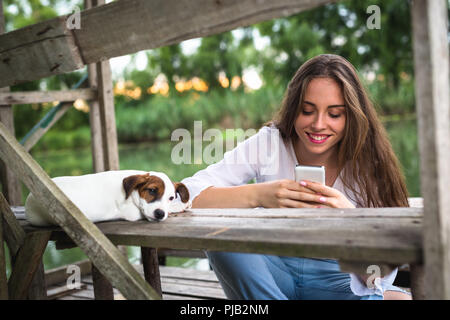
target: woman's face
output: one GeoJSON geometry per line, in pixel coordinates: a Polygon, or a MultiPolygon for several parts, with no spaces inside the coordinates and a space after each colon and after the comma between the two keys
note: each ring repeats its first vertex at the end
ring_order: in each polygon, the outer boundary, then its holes
{"type": "Polygon", "coordinates": [[[324,156],[329,157],[337,151],[337,143],[343,138],[346,120],[345,102],[343,96],[342,91],[336,81],[330,78],[316,78],[310,81],[305,93],[302,109],[295,122],[295,129],[299,138],[300,148],[305,157],[324,156]]]}

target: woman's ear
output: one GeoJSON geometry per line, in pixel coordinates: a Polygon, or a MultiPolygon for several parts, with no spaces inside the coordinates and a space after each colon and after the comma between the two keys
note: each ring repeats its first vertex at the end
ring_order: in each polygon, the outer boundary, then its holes
{"type": "Polygon", "coordinates": [[[125,192],[126,196],[126,200],[130,195],[132,191],[148,181],[149,177],[149,174],[146,174],[142,175],[135,175],[127,177],[123,179],[123,185],[125,192]]]}
{"type": "Polygon", "coordinates": [[[174,184],[176,193],[180,194],[181,200],[184,204],[185,203],[189,201],[189,192],[187,188],[183,183],[177,182],[175,183],[174,184]]]}

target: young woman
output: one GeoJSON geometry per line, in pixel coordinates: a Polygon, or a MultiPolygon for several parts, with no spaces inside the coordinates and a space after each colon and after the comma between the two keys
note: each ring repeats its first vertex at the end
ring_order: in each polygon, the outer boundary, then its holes
{"type": "MultiPolygon", "coordinates": [[[[182,181],[189,189],[194,208],[220,207],[225,208],[248,207],[285,208],[320,207],[343,208],[368,207],[393,207],[408,206],[407,191],[402,173],[383,126],[380,122],[354,67],[345,59],[337,55],[325,54],[314,57],[302,65],[289,83],[281,108],[277,116],[256,134],[225,154],[223,160],[182,181]],[[323,165],[326,169],[326,185],[307,181],[296,182],[294,178],[294,168],[296,164],[307,165],[323,165]],[[252,184],[246,183],[253,179],[257,182],[252,184]]],[[[208,258],[228,298],[239,299],[411,299],[409,294],[393,285],[397,270],[386,276],[374,288],[367,288],[364,281],[355,275],[341,272],[337,261],[330,259],[312,259],[226,252],[207,252],[208,258]]]]}

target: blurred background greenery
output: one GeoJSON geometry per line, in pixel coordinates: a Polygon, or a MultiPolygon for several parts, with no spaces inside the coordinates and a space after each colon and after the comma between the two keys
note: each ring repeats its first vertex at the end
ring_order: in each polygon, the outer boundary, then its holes
{"type": "MultiPolygon", "coordinates": [[[[203,129],[216,128],[223,130],[229,128],[256,129],[269,120],[280,105],[287,84],[300,65],[310,58],[321,53],[335,53],[343,56],[353,63],[358,70],[390,135],[391,141],[403,167],[410,196],[420,196],[417,132],[414,99],[414,80],[409,1],[399,0],[346,0],[320,7],[286,18],[276,19],[208,37],[189,40],[182,43],[111,60],[113,74],[118,137],[120,145],[120,169],[148,169],[164,171],[175,181],[191,175],[207,165],[175,165],[170,160],[171,151],[175,143],[170,141],[171,133],[178,128],[186,128],[192,132],[194,120],[201,120],[203,129]],[[381,29],[368,29],[365,24],[370,15],[365,11],[369,5],[379,5],[381,12],[381,29]]],[[[30,152],[51,176],[82,174],[92,172],[92,162],[90,153],[89,108],[88,102],[80,100],[42,139],[30,152]]],[[[83,9],[82,0],[3,0],[7,32],[19,28],[64,14],[71,14],[76,6],[83,9]]],[[[23,138],[36,122],[58,102],[52,103],[13,106],[17,139],[23,138]]],[[[86,68],[75,72],[13,86],[11,91],[69,89],[86,73],[86,68]]]]}

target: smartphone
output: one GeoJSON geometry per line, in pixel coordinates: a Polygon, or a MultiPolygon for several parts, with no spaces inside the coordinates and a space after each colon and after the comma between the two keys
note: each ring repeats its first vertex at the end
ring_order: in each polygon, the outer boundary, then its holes
{"type": "Polygon", "coordinates": [[[323,166],[314,166],[296,165],[295,170],[295,180],[298,182],[302,180],[307,180],[317,182],[324,184],[325,184],[325,167],[323,166]]]}

